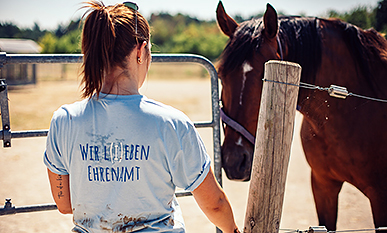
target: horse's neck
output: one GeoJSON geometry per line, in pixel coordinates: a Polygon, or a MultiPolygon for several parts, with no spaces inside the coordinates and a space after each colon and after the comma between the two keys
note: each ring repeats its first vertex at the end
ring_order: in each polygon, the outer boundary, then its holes
{"type": "MultiPolygon", "coordinates": [[[[331,28],[330,25],[324,25],[324,20],[321,25],[324,29],[320,31],[322,38],[324,38],[321,43],[321,63],[315,76],[302,74],[301,82],[312,84],[321,87],[329,87],[333,84],[346,88],[350,92],[361,95],[380,98],[387,98],[387,80],[387,63],[383,63],[380,57],[372,57],[374,63],[369,65],[370,74],[367,76],[358,64],[363,61],[355,57],[350,49],[355,49],[348,45],[344,37],[344,33],[337,28],[331,28]]],[[[366,112],[372,112],[372,109],[376,107],[376,104],[363,99],[359,99],[355,97],[349,97],[345,100],[332,97],[325,91],[305,89],[301,88],[300,91],[298,103],[301,113],[307,118],[316,131],[328,126],[327,122],[337,121],[337,125],[345,123],[351,114],[362,114],[366,112]]]]}
{"type": "Polygon", "coordinates": [[[316,78],[316,83],[320,85],[327,85],[334,84],[345,87],[349,90],[365,94],[382,97],[387,97],[386,93],[387,85],[387,59],[380,55],[381,52],[387,54],[387,42],[375,33],[371,32],[365,32],[351,25],[332,20],[321,20],[320,25],[320,32],[322,39],[322,52],[321,67],[316,78]],[[381,45],[376,41],[380,40],[381,45]],[[343,26],[346,26],[345,31],[343,26]]]}
{"type": "MultiPolygon", "coordinates": [[[[303,73],[301,82],[313,84],[322,87],[328,87],[333,84],[347,88],[348,91],[362,95],[366,95],[372,97],[387,98],[387,65],[387,61],[383,61],[382,57],[377,54],[366,51],[373,60],[370,64],[366,59],[359,59],[359,56],[355,56],[357,53],[364,52],[361,41],[355,41],[357,47],[349,45],[348,36],[357,37],[356,33],[363,33],[359,31],[355,31],[350,35],[339,27],[334,24],[334,21],[325,20],[321,20],[319,26],[319,32],[322,39],[321,42],[321,62],[315,75],[310,72],[307,74],[303,73]],[[366,66],[368,67],[361,67],[361,65],[366,66]],[[368,70],[371,72],[364,72],[368,70]]],[[[313,98],[318,99],[322,99],[319,104],[323,104],[324,98],[330,99],[328,93],[321,93],[321,91],[313,91],[300,89],[299,104],[302,110],[304,104],[305,106],[312,103],[304,100],[313,98]]],[[[359,38],[349,38],[357,40],[359,38]]],[[[357,28],[351,28],[354,30],[357,28]]]]}

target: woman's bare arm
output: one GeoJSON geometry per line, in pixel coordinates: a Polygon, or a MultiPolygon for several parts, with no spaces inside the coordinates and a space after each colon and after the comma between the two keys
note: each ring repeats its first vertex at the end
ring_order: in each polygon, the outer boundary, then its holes
{"type": "Polygon", "coordinates": [[[59,175],[47,169],[48,171],[49,183],[50,181],[52,195],[60,213],[65,214],[72,214],[72,209],[70,196],[69,179],[69,175],[59,175]]]}
{"type": "Polygon", "coordinates": [[[225,233],[230,233],[239,232],[236,225],[233,214],[232,209],[227,197],[222,189],[215,179],[212,168],[207,175],[204,181],[192,192],[195,199],[200,208],[204,212],[208,219],[225,233]]]}

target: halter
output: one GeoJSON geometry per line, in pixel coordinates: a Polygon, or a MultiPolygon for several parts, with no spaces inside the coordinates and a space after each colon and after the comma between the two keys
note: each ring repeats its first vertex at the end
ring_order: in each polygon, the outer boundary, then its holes
{"type": "MultiPolygon", "coordinates": [[[[222,108],[220,108],[220,116],[223,122],[224,123],[228,126],[233,129],[237,132],[239,133],[247,139],[251,144],[255,145],[255,137],[246,129],[240,124],[231,118],[224,112],[222,108]]],[[[281,61],[283,61],[283,53],[282,46],[279,39],[279,37],[277,34],[276,41],[277,39],[279,54],[280,52],[281,61]]]]}
{"type": "Polygon", "coordinates": [[[254,145],[255,143],[255,137],[241,125],[237,122],[226,115],[222,108],[220,108],[220,116],[223,122],[224,123],[228,126],[236,131],[245,137],[248,141],[254,145]]]}
{"type": "Polygon", "coordinates": [[[283,52],[281,43],[279,39],[279,38],[278,34],[276,38],[277,39],[278,47],[281,59],[282,62],[283,60],[283,52]]]}

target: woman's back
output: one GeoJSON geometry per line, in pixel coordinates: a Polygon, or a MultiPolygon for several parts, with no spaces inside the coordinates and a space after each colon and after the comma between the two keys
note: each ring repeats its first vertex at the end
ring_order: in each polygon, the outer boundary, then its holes
{"type": "Polygon", "coordinates": [[[83,71],[82,81],[84,101],[62,106],[53,116],[47,140],[47,145],[44,160],[47,165],[52,194],[59,211],[64,214],[74,214],[75,232],[185,232],[181,211],[174,196],[175,186],[191,191],[199,206],[212,222],[218,226],[226,233],[237,231],[231,208],[226,196],[214,177],[204,145],[192,122],[179,111],[141,96],[138,91],[143,84],[151,63],[150,29],[147,21],[138,11],[138,6],[134,3],[128,2],[105,7],[102,2],[92,1],[87,4],[89,9],[82,33],[83,71]]]}
{"type": "Polygon", "coordinates": [[[50,169],[65,170],[70,174],[70,183],[71,197],[75,224],[80,227],[96,230],[126,228],[143,229],[164,228],[170,230],[174,228],[176,232],[185,231],[180,210],[174,196],[176,186],[192,191],[202,182],[209,170],[210,162],[204,146],[191,121],[181,112],[140,95],[119,96],[101,94],[99,99],[93,99],[63,106],[54,114],[50,131],[45,162],[50,169]]]}

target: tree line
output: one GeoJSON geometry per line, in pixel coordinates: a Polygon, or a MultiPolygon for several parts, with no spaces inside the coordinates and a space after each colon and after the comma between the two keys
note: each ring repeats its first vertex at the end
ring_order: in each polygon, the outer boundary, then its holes
{"type": "MultiPolygon", "coordinates": [[[[189,53],[202,55],[212,60],[217,59],[223,50],[228,38],[222,34],[218,28],[216,21],[205,21],[182,14],[171,15],[167,13],[159,13],[150,15],[149,21],[151,28],[152,52],[167,53],[189,53]]],[[[6,22],[0,23],[0,38],[20,38],[31,39],[38,42],[42,49],[42,53],[81,53],[80,45],[82,22],[81,19],[72,21],[67,25],[60,25],[53,31],[41,30],[37,23],[31,28],[21,29],[11,22],[6,22]]],[[[347,12],[342,13],[332,10],[327,13],[327,17],[334,17],[358,26],[364,29],[373,28],[378,31],[385,34],[387,33],[387,0],[380,0],[374,10],[364,6],[357,7],[347,12]]],[[[238,23],[255,17],[261,17],[263,12],[256,15],[246,18],[237,15],[233,17],[238,23]]]]}

